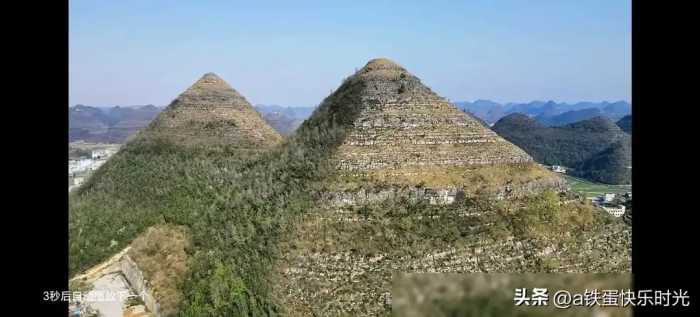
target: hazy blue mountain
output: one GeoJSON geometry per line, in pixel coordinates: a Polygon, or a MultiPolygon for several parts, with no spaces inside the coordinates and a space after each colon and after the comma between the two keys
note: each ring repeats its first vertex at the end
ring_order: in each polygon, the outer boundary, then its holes
{"type": "Polygon", "coordinates": [[[295,118],[280,112],[269,112],[265,113],[261,113],[265,121],[280,134],[286,136],[293,134],[296,129],[302,124],[305,119],[299,118],[295,118]]]}
{"type": "Polygon", "coordinates": [[[305,120],[312,114],[316,107],[293,107],[274,105],[265,105],[260,104],[255,105],[255,109],[263,115],[263,119],[281,134],[287,136],[292,134],[301,124],[305,120]]]}
{"type": "Polygon", "coordinates": [[[539,122],[547,126],[557,126],[564,125],[580,121],[589,119],[600,116],[604,116],[603,111],[597,108],[587,108],[585,109],[568,111],[557,115],[548,116],[544,115],[537,116],[535,119],[539,122]]]}
{"type": "Polygon", "coordinates": [[[153,105],[137,106],[94,107],[82,105],[77,105],[69,108],[69,141],[73,141],[82,140],[90,142],[113,143],[122,143],[129,137],[152,121],[162,109],[153,105]]]}
{"type": "Polygon", "coordinates": [[[610,118],[615,120],[620,119],[625,116],[631,114],[631,105],[624,101],[617,101],[619,102],[610,103],[603,106],[602,108],[604,115],[610,118]]]}
{"type": "Polygon", "coordinates": [[[555,108],[554,102],[552,101],[545,102],[541,101],[534,101],[527,103],[511,103],[506,106],[506,114],[515,113],[521,113],[526,114],[530,116],[536,116],[540,115],[544,112],[546,107],[550,112],[555,108]]]}
{"type": "MultiPolygon", "coordinates": [[[[83,140],[90,142],[115,143],[123,143],[127,138],[148,125],[164,108],[152,105],[134,106],[95,107],[78,104],[69,108],[69,141],[83,140]]],[[[264,120],[281,134],[290,135],[307,118],[311,115],[315,107],[288,107],[276,105],[256,105],[256,110],[262,114],[264,120]]]]}
{"type": "Polygon", "coordinates": [[[480,99],[473,102],[456,102],[455,105],[460,109],[465,112],[469,113],[476,117],[488,123],[492,123],[496,121],[505,115],[505,107],[502,105],[492,101],[480,99]]]}
{"type": "Polygon", "coordinates": [[[591,118],[597,116],[603,116],[615,121],[631,113],[631,105],[625,101],[607,102],[609,101],[597,102],[583,101],[572,104],[564,103],[560,103],[553,101],[533,101],[526,103],[512,103],[502,104],[488,100],[477,100],[472,102],[464,101],[455,102],[456,106],[466,112],[470,112],[490,124],[494,123],[506,115],[514,113],[521,113],[535,118],[546,125],[560,125],[591,118]],[[571,111],[573,113],[564,114],[571,111]]]}
{"type": "Polygon", "coordinates": [[[253,106],[257,111],[263,114],[272,113],[279,113],[292,119],[302,119],[302,121],[309,117],[315,109],[315,107],[296,107],[273,105],[269,105],[260,104],[253,106]]]}
{"type": "Polygon", "coordinates": [[[631,134],[632,132],[632,117],[631,115],[627,115],[619,120],[616,124],[624,131],[631,134]]]}

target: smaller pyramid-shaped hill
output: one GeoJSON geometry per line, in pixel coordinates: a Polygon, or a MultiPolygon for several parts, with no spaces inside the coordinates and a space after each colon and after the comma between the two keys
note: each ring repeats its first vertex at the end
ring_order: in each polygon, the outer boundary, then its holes
{"type": "Polygon", "coordinates": [[[525,131],[533,129],[541,129],[546,127],[535,119],[525,114],[521,113],[513,113],[508,115],[507,115],[497,121],[494,127],[502,128],[514,131],[525,131]]]}
{"type": "MultiPolygon", "coordinates": [[[[358,177],[409,185],[424,184],[429,187],[478,187],[491,181],[503,185],[516,179],[525,183],[535,178],[556,178],[534,164],[532,158],[522,150],[504,139],[469,115],[459,110],[447,100],[439,96],[403,67],[388,59],[380,58],[369,61],[365,66],[343,82],[341,86],[327,98],[298,131],[302,135],[321,125],[326,124],[342,131],[330,146],[333,162],[341,177],[358,177]]],[[[348,184],[347,179],[338,182],[348,184]]]]}
{"type": "Polygon", "coordinates": [[[276,144],[282,140],[281,136],[263,120],[261,116],[242,95],[214,73],[207,73],[175,99],[138,137],[143,138],[154,138],[169,141],[179,145],[198,145],[202,146],[223,145],[239,148],[255,149],[276,144]]]}
{"type": "Polygon", "coordinates": [[[631,137],[608,118],[599,116],[561,126],[549,127],[540,124],[523,114],[511,114],[499,120],[493,128],[499,135],[522,148],[538,162],[548,165],[562,165],[570,168],[570,174],[598,182],[613,184],[629,184],[631,180],[631,174],[628,167],[631,160],[631,137]]]}
{"type": "Polygon", "coordinates": [[[598,181],[599,182],[610,184],[631,184],[631,178],[632,174],[631,169],[632,164],[631,159],[631,142],[628,138],[619,140],[612,144],[605,150],[594,155],[576,167],[575,175],[581,177],[598,181]]]}

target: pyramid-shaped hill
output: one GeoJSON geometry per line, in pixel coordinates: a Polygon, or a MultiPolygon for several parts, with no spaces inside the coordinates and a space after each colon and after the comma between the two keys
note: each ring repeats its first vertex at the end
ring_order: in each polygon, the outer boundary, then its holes
{"type": "MultiPolygon", "coordinates": [[[[200,221],[202,210],[211,206],[212,197],[242,192],[236,186],[248,186],[258,178],[244,176],[252,167],[246,165],[275,147],[283,138],[270,127],[244,98],[219,77],[211,73],[205,75],[180,95],[145,128],[135,135],[114,155],[88,178],[86,182],[70,194],[71,244],[71,272],[76,273],[107,258],[118,247],[125,247],[134,237],[154,224],[174,222],[191,225],[200,221]],[[97,224],[98,219],[106,220],[97,224]]],[[[234,198],[220,196],[230,203],[234,198]]]]}
{"type": "Polygon", "coordinates": [[[283,139],[273,128],[269,126],[247,100],[227,83],[214,73],[207,73],[175,99],[138,137],[165,140],[181,145],[198,145],[202,146],[221,145],[230,146],[235,148],[258,149],[276,144],[283,139]]]}
{"type": "Polygon", "coordinates": [[[425,85],[415,76],[399,65],[387,59],[374,59],[352,76],[346,79],[340,87],[326,99],[312,116],[300,129],[300,135],[323,124],[341,128],[340,136],[332,142],[332,159],[341,179],[337,183],[343,188],[355,183],[348,180],[357,178],[406,185],[422,184],[433,188],[462,187],[468,190],[485,190],[530,184],[534,181],[560,184],[558,178],[537,165],[529,155],[438,95],[425,85]]]}

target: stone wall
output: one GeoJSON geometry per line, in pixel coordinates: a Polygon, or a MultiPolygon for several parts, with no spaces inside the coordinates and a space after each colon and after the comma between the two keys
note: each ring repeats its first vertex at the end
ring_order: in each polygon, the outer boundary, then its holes
{"type": "MultiPolygon", "coordinates": [[[[364,189],[328,192],[320,193],[318,201],[322,204],[328,204],[334,207],[339,207],[372,203],[379,203],[383,201],[404,197],[413,202],[420,200],[425,200],[434,205],[444,205],[451,204],[460,199],[469,197],[473,194],[462,188],[454,186],[441,188],[389,186],[385,188],[372,190],[364,189]]],[[[549,190],[557,192],[563,192],[567,191],[569,186],[564,179],[557,177],[550,177],[552,178],[535,179],[524,184],[512,185],[504,185],[499,187],[494,191],[490,193],[482,193],[498,199],[512,199],[540,193],[549,190]]]]}
{"type": "Polygon", "coordinates": [[[161,316],[160,312],[160,308],[152,288],[144,277],[142,272],[134,261],[130,258],[128,254],[125,254],[120,261],[120,267],[121,271],[129,283],[134,292],[141,297],[147,309],[157,317],[161,316]]]}
{"type": "Polygon", "coordinates": [[[422,200],[426,200],[431,204],[437,205],[452,204],[460,194],[464,194],[464,192],[455,188],[444,188],[440,189],[422,188],[402,188],[395,187],[387,189],[379,190],[375,191],[362,189],[355,191],[333,192],[326,192],[321,195],[321,200],[330,204],[331,206],[338,207],[371,203],[378,203],[386,200],[395,199],[401,197],[406,197],[413,201],[422,200]]]}

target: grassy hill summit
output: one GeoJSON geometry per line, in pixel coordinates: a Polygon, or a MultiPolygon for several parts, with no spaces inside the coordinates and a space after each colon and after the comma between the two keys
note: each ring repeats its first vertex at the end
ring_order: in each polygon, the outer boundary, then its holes
{"type": "Polygon", "coordinates": [[[281,141],[282,137],[264,121],[260,115],[244,97],[214,73],[207,73],[181,94],[142,132],[140,137],[156,138],[186,145],[203,145],[222,144],[242,148],[247,148],[251,149],[273,145],[281,141]]]}
{"type": "Polygon", "coordinates": [[[344,132],[331,148],[333,164],[339,172],[337,182],[340,190],[348,190],[360,183],[385,183],[392,185],[423,186],[433,188],[455,187],[472,193],[480,189],[497,191],[507,185],[515,188],[535,182],[557,184],[557,177],[540,168],[527,153],[499,136],[474,118],[460,110],[426,86],[418,78],[396,63],[386,58],[378,58],[369,61],[365,66],[343,82],[341,86],[326,99],[299,130],[300,135],[324,121],[330,122],[344,132]]]}

